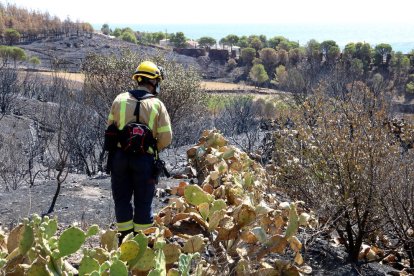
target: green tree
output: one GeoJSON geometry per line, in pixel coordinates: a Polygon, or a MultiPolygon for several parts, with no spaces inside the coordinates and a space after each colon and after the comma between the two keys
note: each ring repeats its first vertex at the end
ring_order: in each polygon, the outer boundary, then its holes
{"type": "Polygon", "coordinates": [[[4,32],[4,38],[7,44],[8,45],[10,46],[16,44],[19,40],[21,36],[21,34],[16,30],[11,28],[7,28],[4,32]]]}
{"type": "Polygon", "coordinates": [[[174,35],[174,33],[170,35],[170,41],[175,47],[180,48],[184,48],[186,45],[186,40],[187,40],[183,32],[176,32],[174,35]]]}
{"type": "Polygon", "coordinates": [[[115,28],[115,29],[111,34],[116,37],[120,37],[122,34],[122,30],[119,28],[115,28]]]}
{"type": "Polygon", "coordinates": [[[228,35],[227,35],[225,39],[229,46],[232,51],[232,47],[238,43],[239,39],[240,38],[236,35],[232,34],[228,35]]]}
{"type": "Polygon", "coordinates": [[[345,45],[343,52],[343,57],[344,59],[349,60],[355,57],[356,51],[356,47],[355,43],[347,43],[349,44],[345,45]]]}
{"type": "Polygon", "coordinates": [[[282,41],[287,41],[288,39],[282,36],[277,36],[270,38],[268,41],[268,46],[271,48],[275,48],[275,50],[282,41]]]}
{"type": "Polygon", "coordinates": [[[267,73],[270,74],[274,71],[276,65],[278,60],[278,56],[276,50],[272,48],[262,48],[264,49],[260,50],[259,55],[262,60],[267,73]]]}
{"type": "Polygon", "coordinates": [[[25,51],[21,48],[17,47],[12,47],[11,57],[15,61],[13,62],[22,61],[26,60],[26,55],[25,51]]]}
{"type": "Polygon", "coordinates": [[[210,48],[216,44],[216,39],[213,38],[208,36],[203,36],[205,37],[201,37],[198,41],[198,42],[200,46],[201,47],[206,48],[210,48]]]}
{"type": "Polygon", "coordinates": [[[103,34],[108,35],[112,32],[111,31],[109,25],[105,23],[105,24],[102,25],[101,30],[103,34]]]}
{"type": "Polygon", "coordinates": [[[269,80],[268,74],[267,74],[265,69],[263,65],[261,64],[255,64],[251,69],[249,75],[250,79],[254,82],[256,87],[258,87],[268,80],[269,80]]]}
{"type": "Polygon", "coordinates": [[[395,82],[396,86],[406,82],[410,68],[410,59],[405,55],[401,52],[399,51],[394,54],[392,54],[391,61],[391,68],[395,82]]]}
{"type": "Polygon", "coordinates": [[[260,39],[263,45],[263,47],[266,47],[268,43],[267,41],[267,37],[264,35],[259,35],[259,39],[260,39]]]}
{"type": "Polygon", "coordinates": [[[299,43],[292,41],[287,40],[283,40],[278,44],[277,49],[282,49],[288,51],[291,49],[297,48],[299,47],[299,43]]]}
{"type": "Polygon", "coordinates": [[[258,51],[263,48],[263,44],[259,37],[255,36],[257,37],[253,37],[250,43],[250,46],[256,50],[257,51],[258,51]]]}
{"type": "Polygon", "coordinates": [[[8,63],[9,60],[13,60],[13,62],[16,68],[16,66],[18,61],[22,61],[26,60],[26,55],[25,51],[21,48],[12,46],[0,46],[0,57],[2,60],[4,65],[8,63]]]}
{"type": "Polygon", "coordinates": [[[41,64],[41,60],[36,56],[31,56],[28,61],[31,65],[32,64],[33,67],[35,67],[41,64]]]}
{"type": "Polygon", "coordinates": [[[305,50],[306,48],[306,53],[308,57],[309,61],[314,62],[314,61],[319,62],[320,60],[320,43],[313,39],[311,39],[307,44],[305,50]]]}
{"type": "Polygon", "coordinates": [[[165,33],[161,32],[157,32],[153,33],[153,35],[154,43],[158,43],[157,44],[162,40],[166,38],[165,33]]]}
{"type": "Polygon", "coordinates": [[[238,42],[237,45],[242,48],[246,48],[249,47],[249,41],[247,36],[243,36],[241,37],[240,37],[238,42]]]}
{"type": "Polygon", "coordinates": [[[247,65],[251,65],[255,57],[256,59],[256,50],[253,48],[249,48],[249,47],[241,50],[241,58],[243,62],[247,65]]]}
{"type": "Polygon", "coordinates": [[[374,64],[378,66],[380,65],[387,64],[388,64],[392,50],[392,49],[391,45],[383,43],[376,45],[374,52],[374,64]]]}
{"type": "Polygon", "coordinates": [[[286,81],[287,77],[287,72],[285,66],[281,65],[279,65],[275,70],[275,79],[274,79],[277,84],[282,84],[286,81]]]}
{"type": "Polygon", "coordinates": [[[282,49],[279,49],[277,52],[277,62],[278,64],[282,64],[286,66],[288,64],[289,58],[289,54],[286,50],[282,49]]]}
{"type": "Polygon", "coordinates": [[[338,46],[335,41],[331,40],[325,40],[327,41],[323,41],[320,45],[320,49],[323,55],[328,63],[333,64],[340,53],[340,50],[338,46]]]}
{"type": "Polygon", "coordinates": [[[359,42],[355,44],[356,51],[355,54],[355,58],[356,58],[360,59],[363,63],[364,67],[364,72],[367,73],[370,67],[372,56],[372,49],[369,43],[365,43],[359,42]]]}
{"type": "Polygon", "coordinates": [[[125,41],[133,43],[137,43],[137,40],[135,34],[128,31],[122,33],[121,38],[124,42],[125,41]]]}
{"type": "Polygon", "coordinates": [[[297,48],[291,49],[288,54],[289,59],[289,63],[293,66],[295,66],[302,60],[305,55],[305,50],[303,47],[299,47],[297,48]]]}
{"type": "Polygon", "coordinates": [[[228,45],[228,42],[226,37],[222,38],[221,38],[219,42],[220,46],[221,44],[223,49],[224,49],[224,46],[228,45]]]}

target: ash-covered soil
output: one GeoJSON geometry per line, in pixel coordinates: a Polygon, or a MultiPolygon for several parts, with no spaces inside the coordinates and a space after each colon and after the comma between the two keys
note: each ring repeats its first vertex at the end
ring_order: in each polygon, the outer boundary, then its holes
{"type": "MultiPolygon", "coordinates": [[[[105,229],[110,227],[115,221],[114,208],[111,191],[110,176],[100,172],[97,176],[91,177],[81,174],[76,174],[70,173],[63,184],[53,212],[49,216],[56,217],[61,227],[66,227],[73,224],[77,224],[85,226],[96,224],[105,229]]],[[[0,192],[0,227],[7,231],[11,229],[19,223],[24,218],[29,217],[34,213],[40,214],[44,213],[48,210],[57,187],[57,181],[51,174],[50,179],[39,180],[31,189],[27,185],[23,185],[17,189],[6,191],[3,186],[0,192]]],[[[153,209],[155,213],[168,203],[168,199],[165,189],[175,186],[182,180],[178,179],[161,177],[160,182],[157,186],[153,202],[153,209]]],[[[162,154],[164,160],[165,160],[170,171],[175,174],[180,174],[184,171],[185,157],[184,147],[182,150],[168,150],[162,154]]]]}
{"type": "MultiPolygon", "coordinates": [[[[37,56],[41,59],[41,64],[39,69],[50,70],[54,67],[53,64],[57,62],[60,68],[65,69],[70,72],[79,72],[84,58],[91,53],[104,55],[119,54],[123,50],[127,49],[145,55],[154,55],[159,52],[164,53],[166,57],[186,66],[192,66],[199,69],[199,65],[195,58],[177,54],[169,50],[154,46],[145,46],[127,42],[96,33],[91,37],[84,36],[78,37],[74,36],[70,37],[56,38],[49,38],[36,41],[26,44],[21,44],[16,46],[23,48],[28,56],[37,56]]],[[[29,69],[31,64],[25,64],[29,69]]]]}

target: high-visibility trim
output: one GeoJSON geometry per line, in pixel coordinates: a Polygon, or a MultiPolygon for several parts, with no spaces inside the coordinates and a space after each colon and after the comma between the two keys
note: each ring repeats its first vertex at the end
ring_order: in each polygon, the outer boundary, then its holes
{"type": "Polygon", "coordinates": [[[111,112],[108,116],[108,120],[113,120],[114,118],[114,116],[111,112]]]}
{"type": "Polygon", "coordinates": [[[156,101],[154,104],[153,108],[151,112],[148,124],[148,127],[152,130],[154,126],[154,122],[156,115],[157,115],[160,104],[159,101],[156,101]]]}
{"type": "Polygon", "coordinates": [[[171,132],[171,125],[165,125],[167,126],[159,127],[157,130],[157,132],[160,133],[171,132]]]}
{"type": "Polygon", "coordinates": [[[152,224],[138,224],[134,223],[134,231],[137,232],[143,230],[145,230],[149,228],[154,224],[150,223],[152,224]]]}
{"type": "Polygon", "coordinates": [[[130,230],[134,228],[134,225],[132,220],[130,220],[130,221],[118,223],[116,224],[117,226],[118,231],[125,231],[130,230]]]}
{"type": "Polygon", "coordinates": [[[126,115],[126,111],[127,99],[128,95],[124,95],[120,100],[120,110],[119,129],[123,129],[123,128],[125,125],[126,115]]]}

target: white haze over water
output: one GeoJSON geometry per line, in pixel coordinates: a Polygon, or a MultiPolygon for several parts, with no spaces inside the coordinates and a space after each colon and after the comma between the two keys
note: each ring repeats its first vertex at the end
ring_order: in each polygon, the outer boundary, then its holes
{"type": "MultiPolygon", "coordinates": [[[[394,51],[399,51],[407,53],[414,49],[414,25],[388,23],[383,25],[362,23],[360,24],[346,24],[342,23],[330,24],[313,23],[309,24],[302,23],[284,24],[185,24],[154,24],[150,25],[120,24],[109,24],[111,29],[129,27],[135,31],[146,32],[157,32],[159,31],[171,33],[182,31],[188,39],[198,39],[203,36],[210,36],[214,38],[218,41],[229,34],[235,34],[239,36],[246,35],[265,35],[268,39],[272,37],[281,35],[292,41],[296,41],[303,46],[311,39],[315,39],[319,42],[326,40],[334,40],[342,49],[348,42],[365,42],[370,43],[372,47],[380,43],[387,43],[391,45],[394,51]]],[[[98,30],[101,28],[102,24],[94,24],[94,28],[98,30]]]]}

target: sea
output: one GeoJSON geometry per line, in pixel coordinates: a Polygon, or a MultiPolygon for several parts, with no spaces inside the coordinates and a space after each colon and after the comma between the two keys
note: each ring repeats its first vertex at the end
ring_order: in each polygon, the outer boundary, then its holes
{"type": "MultiPolygon", "coordinates": [[[[222,38],[230,34],[234,34],[239,36],[260,35],[265,35],[268,39],[277,36],[283,36],[292,41],[299,42],[303,47],[309,40],[314,39],[320,42],[327,40],[334,40],[342,50],[347,43],[354,42],[363,42],[370,43],[372,47],[381,43],[386,43],[391,45],[394,51],[400,51],[404,53],[408,53],[414,50],[414,22],[410,24],[382,23],[354,23],[328,24],[316,23],[268,24],[141,24],[113,24],[107,23],[111,29],[129,27],[135,31],[146,32],[161,32],[170,33],[183,32],[187,38],[196,40],[204,36],[209,36],[214,38],[218,41],[222,38]]],[[[103,24],[94,24],[93,27],[99,30],[103,24]]]]}

